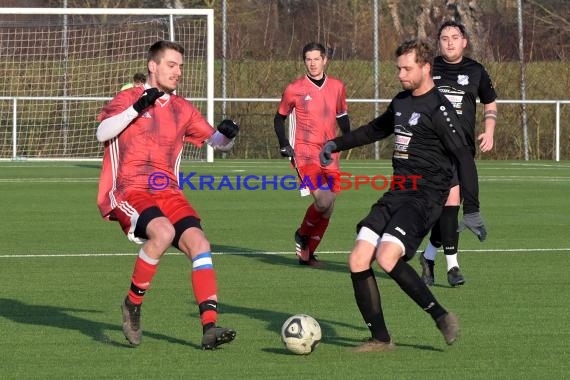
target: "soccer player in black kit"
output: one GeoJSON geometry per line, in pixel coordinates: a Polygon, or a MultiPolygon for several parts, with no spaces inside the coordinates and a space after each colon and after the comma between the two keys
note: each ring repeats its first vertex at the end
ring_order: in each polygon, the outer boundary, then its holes
{"type": "Polygon", "coordinates": [[[371,333],[371,339],[353,349],[358,352],[392,351],[395,347],[386,326],[382,310],[380,294],[372,267],[374,259],[414,302],[430,315],[441,332],[447,344],[453,344],[459,333],[459,322],[457,316],[447,310],[439,303],[414,269],[407,263],[414,255],[422,241],[438,218],[447,198],[453,173],[452,159],[456,166],[465,199],[466,213],[479,214],[478,179],[473,156],[461,128],[459,119],[448,100],[436,89],[431,74],[433,54],[430,44],[421,40],[408,40],[396,49],[398,76],[404,90],[393,99],[385,112],[377,118],[345,135],[328,141],[321,151],[320,158],[323,165],[330,163],[332,153],[371,143],[394,134],[394,148],[392,163],[394,176],[407,179],[395,184],[372,206],[368,215],[358,223],[356,243],[348,259],[356,302],[362,316],[371,333]]]}
{"type": "MultiPolygon", "coordinates": [[[[446,21],[440,27],[438,33],[438,44],[441,55],[435,58],[432,70],[433,80],[438,88],[452,103],[464,126],[464,132],[473,155],[475,155],[476,107],[476,101],[478,97],[484,108],[484,131],[477,138],[481,152],[487,152],[493,148],[493,137],[497,116],[496,94],[491,79],[483,66],[475,60],[462,56],[467,44],[467,38],[465,29],[463,25],[454,21],[446,21]]],[[[457,257],[459,236],[458,227],[458,214],[461,202],[461,197],[459,183],[455,175],[451,185],[450,193],[440,218],[432,230],[427,248],[419,256],[422,269],[422,278],[427,285],[433,285],[435,281],[434,274],[435,259],[438,248],[442,246],[446,258],[448,283],[453,287],[465,284],[465,279],[460,270],[457,257]]],[[[487,236],[481,220],[464,217],[459,229],[469,228],[483,242],[487,236]]]]}

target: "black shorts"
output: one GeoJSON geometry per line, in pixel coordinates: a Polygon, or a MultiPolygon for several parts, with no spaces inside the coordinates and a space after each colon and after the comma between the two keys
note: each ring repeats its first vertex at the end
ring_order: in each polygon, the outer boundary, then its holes
{"type": "Polygon", "coordinates": [[[426,193],[416,192],[410,194],[388,191],[371,208],[369,213],[357,226],[357,233],[362,227],[366,227],[375,232],[381,237],[385,233],[392,235],[401,241],[405,248],[405,261],[413,257],[424,238],[438,219],[447,198],[448,192],[430,192],[426,193]]]}

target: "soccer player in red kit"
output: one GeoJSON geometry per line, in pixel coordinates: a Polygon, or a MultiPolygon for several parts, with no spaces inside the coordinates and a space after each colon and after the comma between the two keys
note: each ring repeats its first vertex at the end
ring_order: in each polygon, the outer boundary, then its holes
{"type": "Polygon", "coordinates": [[[300,227],[295,231],[296,252],[300,265],[321,266],[314,254],[326,231],[333,209],[336,195],[340,190],[339,156],[335,153],[333,163],[326,168],[321,165],[319,159],[320,150],[328,140],[337,136],[337,124],[343,134],[350,132],[350,123],[347,112],[346,91],[343,82],[324,73],[327,62],[326,50],[322,44],[313,42],[306,45],[303,49],[302,55],[306,68],[306,74],[289,84],[283,94],[273,123],[280,147],[280,154],[284,157],[290,157],[292,164],[296,166],[302,179],[302,184],[307,184],[314,200],[308,208],[300,227]],[[286,136],[284,121],[291,114],[291,126],[288,139],[286,136]]]}
{"type": "Polygon", "coordinates": [[[144,86],[136,87],[119,92],[102,110],[98,118],[100,122],[96,135],[98,140],[105,143],[104,155],[97,202],[102,216],[108,220],[118,221],[124,232],[131,241],[142,244],[134,268],[128,293],[121,306],[123,317],[123,332],[128,341],[135,346],[140,344],[142,337],[140,322],[141,307],[145,294],[151,283],[161,258],[169,247],[173,246],[185,253],[192,263],[192,285],[203,328],[202,349],[213,349],[221,344],[231,342],[237,333],[232,329],[217,326],[217,286],[210,245],[201,227],[199,216],[178,187],[178,172],[184,143],[189,142],[199,147],[205,142],[217,149],[227,150],[232,147],[239,128],[232,120],[223,120],[216,131],[189,101],[174,93],[182,75],[184,47],[171,41],[158,41],[151,46],[148,53],[148,79],[144,86]]]}

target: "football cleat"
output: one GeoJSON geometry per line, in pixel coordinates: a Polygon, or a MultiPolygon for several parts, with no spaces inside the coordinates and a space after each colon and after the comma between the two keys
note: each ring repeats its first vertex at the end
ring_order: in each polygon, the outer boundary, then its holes
{"type": "Polygon", "coordinates": [[[370,337],[367,341],[358,346],[351,348],[351,351],[356,352],[390,352],[395,350],[396,348],[392,341],[388,342],[384,342],[370,337]]]}
{"type": "Polygon", "coordinates": [[[228,343],[234,340],[236,336],[236,331],[232,329],[228,328],[224,328],[219,326],[213,326],[207,330],[203,335],[202,340],[202,350],[212,350],[216,349],[219,345],[223,344],[228,343]]]}
{"type": "Polygon", "coordinates": [[[440,330],[447,344],[450,345],[454,343],[459,335],[459,322],[458,317],[454,314],[449,312],[437,318],[436,323],[437,328],[440,330]]]}
{"type": "Polygon", "coordinates": [[[464,284],[465,283],[465,279],[459,268],[460,267],[454,267],[449,270],[447,274],[449,286],[456,287],[464,284]]]}
{"type": "Polygon", "coordinates": [[[300,233],[298,229],[295,233],[294,237],[296,245],[296,254],[299,259],[300,264],[302,262],[300,261],[307,262],[310,260],[310,255],[308,247],[308,240],[309,240],[308,236],[304,236],[300,234],[300,233]]]}
{"type": "Polygon", "coordinates": [[[126,297],[124,301],[121,306],[123,322],[122,324],[123,332],[125,337],[131,345],[137,346],[141,343],[142,337],[142,331],[140,323],[141,311],[141,305],[135,305],[126,297]]]}
{"type": "Polygon", "coordinates": [[[322,261],[318,260],[316,255],[315,255],[311,253],[309,255],[309,260],[304,261],[299,258],[299,265],[303,265],[308,266],[315,268],[319,268],[324,267],[324,263],[322,261]]]}
{"type": "Polygon", "coordinates": [[[434,269],[435,263],[433,260],[429,260],[424,257],[424,252],[423,252],[419,255],[419,259],[422,271],[421,277],[424,282],[427,286],[433,286],[435,282],[434,275],[434,269]]]}

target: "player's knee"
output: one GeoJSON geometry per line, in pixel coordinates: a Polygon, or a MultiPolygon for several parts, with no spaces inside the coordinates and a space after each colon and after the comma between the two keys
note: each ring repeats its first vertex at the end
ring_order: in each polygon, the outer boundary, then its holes
{"type": "Polygon", "coordinates": [[[185,247],[184,252],[188,254],[193,255],[211,251],[210,243],[206,238],[203,232],[200,229],[193,238],[189,240],[188,244],[184,244],[185,247]]]}
{"type": "Polygon", "coordinates": [[[366,258],[366,255],[359,254],[358,252],[353,250],[353,251],[348,257],[348,263],[350,271],[354,273],[361,272],[370,268],[370,257],[366,258]]]}
{"type": "Polygon", "coordinates": [[[376,256],[376,260],[379,266],[386,272],[391,272],[398,260],[404,256],[405,248],[404,244],[397,238],[392,235],[386,233],[383,234],[378,252],[376,256]]]}
{"type": "Polygon", "coordinates": [[[189,257],[192,257],[198,254],[211,251],[211,246],[204,233],[201,229],[197,228],[188,228],[183,232],[178,241],[174,245],[183,252],[189,257]]]}
{"type": "Polygon", "coordinates": [[[200,253],[209,251],[210,247],[209,243],[206,238],[201,226],[200,219],[194,216],[188,216],[183,218],[174,224],[175,232],[175,236],[173,240],[172,245],[187,254],[191,254],[191,252],[200,253]]]}
{"type": "Polygon", "coordinates": [[[376,260],[381,269],[386,272],[390,272],[393,268],[395,265],[397,260],[395,260],[391,257],[385,254],[381,253],[377,255],[376,260]]]}
{"type": "Polygon", "coordinates": [[[331,214],[334,207],[334,203],[335,199],[334,193],[328,194],[324,194],[323,192],[319,192],[321,193],[316,197],[314,204],[315,204],[315,208],[321,213],[326,214],[331,214]]]}
{"type": "Polygon", "coordinates": [[[357,238],[356,243],[352,251],[348,257],[348,264],[351,272],[360,272],[369,269],[374,259],[374,255],[377,249],[376,244],[379,236],[366,227],[362,229],[357,238]]]}
{"type": "Polygon", "coordinates": [[[171,245],[175,236],[175,231],[174,226],[170,223],[168,219],[164,217],[165,218],[157,218],[153,220],[148,224],[147,233],[149,237],[149,240],[151,240],[162,246],[167,247],[171,245]]]}

